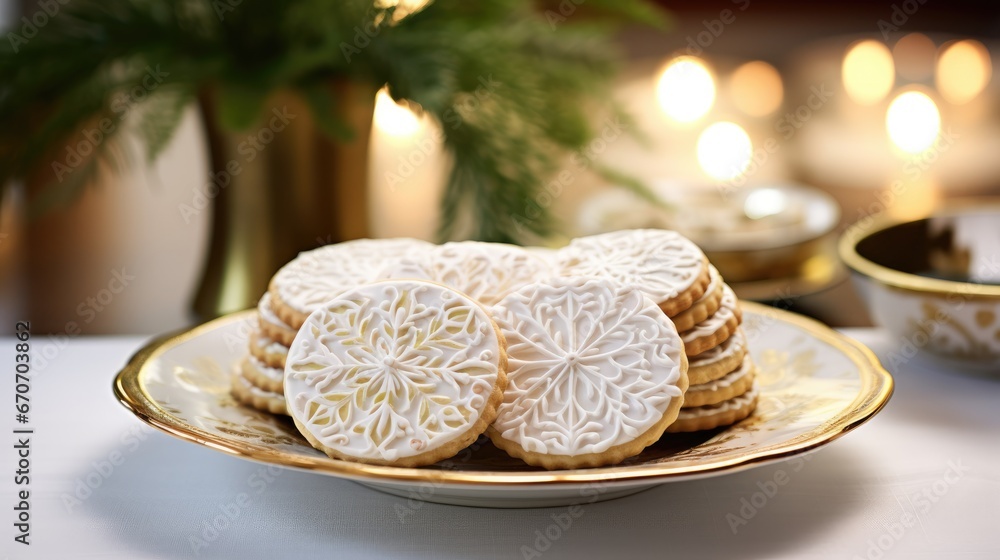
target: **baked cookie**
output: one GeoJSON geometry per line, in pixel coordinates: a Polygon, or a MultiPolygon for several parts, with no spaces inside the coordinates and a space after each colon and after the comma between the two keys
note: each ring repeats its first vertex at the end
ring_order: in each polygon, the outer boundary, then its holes
{"type": "Polygon", "coordinates": [[[750,390],[743,394],[718,404],[682,409],[678,415],[677,420],[667,428],[667,432],[675,433],[680,432],[690,432],[713,429],[718,427],[732,425],[750,416],[756,407],[759,395],[759,391],[755,383],[750,390]]]}
{"type": "Polygon", "coordinates": [[[407,257],[417,257],[436,246],[427,242],[405,238],[391,239],[362,239],[325,246],[311,251],[301,253],[278,271],[270,281],[269,288],[275,313],[294,330],[298,329],[313,310],[343,292],[378,279],[383,268],[407,257]]]}
{"type": "Polygon", "coordinates": [[[682,332],[690,329],[716,312],[720,306],[723,294],[723,281],[721,275],[714,266],[709,265],[710,282],[704,294],[686,310],[672,317],[678,331],[682,332]]]}
{"type": "Polygon", "coordinates": [[[283,415],[287,415],[285,398],[279,394],[264,390],[254,385],[244,376],[240,364],[235,367],[231,377],[232,388],[231,393],[236,401],[261,411],[283,415]]]}
{"type": "Polygon", "coordinates": [[[689,357],[689,367],[688,374],[691,385],[703,384],[720,378],[740,367],[747,353],[747,343],[742,328],[737,328],[735,333],[720,344],[694,356],[689,357]]]}
{"type": "Polygon", "coordinates": [[[241,372],[244,378],[255,386],[263,390],[281,395],[283,392],[284,370],[281,368],[275,368],[268,366],[252,356],[247,356],[240,363],[241,372]]]}
{"type": "Polygon", "coordinates": [[[681,333],[688,356],[695,356],[721,344],[737,330],[742,320],[742,314],[736,295],[728,285],[723,284],[723,296],[718,310],[709,317],[692,328],[681,333]]]}
{"type": "Polygon", "coordinates": [[[676,419],[687,385],[687,364],[682,341],[669,318],[637,288],[598,278],[559,278],[526,286],[505,297],[493,310],[494,317],[508,343],[509,383],[497,417],[487,433],[496,446],[526,463],[551,469],[589,467],[613,464],[635,455],[659,439],[665,428],[676,419]]]}
{"type": "Polygon", "coordinates": [[[692,408],[701,406],[717,404],[743,394],[747,392],[753,383],[755,375],[755,369],[748,354],[740,367],[719,379],[696,385],[690,385],[686,393],[683,408],[692,408]]]}
{"type": "Polygon", "coordinates": [[[660,306],[667,315],[672,317],[691,307],[705,292],[710,282],[710,275],[705,254],[692,242],[675,231],[652,229],[637,229],[620,231],[575,239],[559,253],[561,275],[606,278],[622,284],[633,284],[660,306]]]}
{"type": "Polygon", "coordinates": [[[255,358],[264,364],[270,367],[283,369],[287,355],[288,347],[268,337],[259,330],[251,331],[249,339],[249,344],[250,354],[255,358]]]}
{"type": "Polygon", "coordinates": [[[313,446],[335,458],[374,464],[412,467],[431,464],[454,455],[477,439],[494,419],[505,389],[507,361],[504,339],[486,309],[469,297],[448,287],[420,280],[388,280],[354,288],[323,304],[309,316],[291,345],[286,363],[284,391],[288,410],[299,430],[313,446]]]}
{"type": "Polygon", "coordinates": [[[270,293],[265,293],[259,301],[257,308],[259,321],[258,322],[261,332],[268,338],[286,347],[290,345],[297,331],[278,317],[274,310],[270,293]]]}
{"type": "Polygon", "coordinates": [[[487,306],[497,303],[503,296],[520,287],[552,275],[551,267],[544,259],[520,247],[506,244],[466,241],[443,244],[419,256],[403,259],[394,265],[387,266],[380,275],[384,278],[417,278],[431,281],[451,287],[467,295],[487,306]]]}

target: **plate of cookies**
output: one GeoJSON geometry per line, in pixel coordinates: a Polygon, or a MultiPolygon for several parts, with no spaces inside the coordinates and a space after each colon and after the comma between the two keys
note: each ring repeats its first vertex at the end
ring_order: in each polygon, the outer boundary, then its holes
{"type": "Polygon", "coordinates": [[[557,250],[477,242],[428,243],[409,239],[355,240],[302,253],[276,273],[256,309],[225,316],[185,332],[156,339],[133,357],[114,382],[117,398],[141,420],[180,438],[248,459],[349,479],[377,490],[417,500],[483,507],[538,507],[590,502],[625,496],[663,483],[725,474],[796,456],[831,442],[874,416],[891,397],[893,381],[867,348],[810,319],[738,299],[696,244],[669,230],[628,230],[580,238],[557,250]]]}

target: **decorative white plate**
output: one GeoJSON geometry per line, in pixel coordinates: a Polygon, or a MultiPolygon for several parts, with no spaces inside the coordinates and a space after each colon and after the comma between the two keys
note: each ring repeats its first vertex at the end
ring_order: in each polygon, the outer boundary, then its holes
{"type": "Polygon", "coordinates": [[[759,368],[760,404],[752,417],[729,428],[694,434],[668,434],[638,456],[613,467],[552,471],[533,468],[505,455],[484,437],[452,459],[424,468],[400,468],[360,464],[332,459],[310,447],[288,418],[271,415],[238,405],[229,394],[229,369],[245,355],[252,311],[229,315],[177,335],[160,338],[139,351],[118,375],[114,386],[117,398],[140,419],[176,437],[248,459],[350,479],[380,491],[414,499],[451,504],[488,507],[539,507],[593,502],[624,496],[667,482],[726,474],[784,459],[816,449],[862,424],[887,404],[894,383],[869,349],[812,320],[744,301],[744,325],[752,355],[759,368]]]}

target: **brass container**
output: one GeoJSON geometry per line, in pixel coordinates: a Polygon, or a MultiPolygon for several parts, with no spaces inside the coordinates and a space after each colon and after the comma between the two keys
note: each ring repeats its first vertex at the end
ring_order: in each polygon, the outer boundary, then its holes
{"type": "Polygon", "coordinates": [[[259,123],[242,132],[222,131],[218,126],[216,96],[208,90],[198,98],[205,124],[212,174],[202,187],[213,214],[211,242],[201,284],[194,299],[194,310],[205,319],[254,306],[276,270],[299,252],[322,245],[366,236],[368,228],[366,206],[368,147],[376,90],[355,83],[337,82],[330,85],[330,99],[339,117],[354,131],[354,137],[348,142],[331,139],[318,128],[303,100],[292,93],[276,93],[265,103],[259,123]]]}

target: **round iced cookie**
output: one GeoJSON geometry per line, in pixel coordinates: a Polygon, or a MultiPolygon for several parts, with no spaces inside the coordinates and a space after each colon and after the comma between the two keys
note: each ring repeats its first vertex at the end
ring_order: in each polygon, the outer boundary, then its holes
{"type": "Polygon", "coordinates": [[[323,304],[309,316],[291,345],[286,363],[284,391],[288,410],[299,430],[313,446],[336,458],[381,465],[425,466],[452,456],[472,443],[494,419],[506,385],[507,358],[504,339],[486,309],[466,295],[445,286],[419,280],[389,280],[356,287],[323,304]]]}
{"type": "Polygon", "coordinates": [[[422,255],[404,259],[394,265],[387,266],[382,273],[382,278],[417,278],[433,281],[453,288],[470,296],[486,306],[493,305],[512,290],[552,275],[552,268],[543,258],[520,247],[506,244],[465,241],[446,243],[422,255]]]}
{"type": "Polygon", "coordinates": [[[436,246],[427,242],[405,238],[389,239],[362,239],[329,245],[310,251],[301,253],[278,271],[270,281],[269,291],[273,297],[273,307],[276,314],[293,329],[298,329],[313,310],[342,292],[378,279],[383,268],[407,257],[416,257],[436,246]]]}
{"type": "Polygon", "coordinates": [[[732,335],[738,328],[742,320],[742,313],[736,296],[730,286],[723,284],[723,296],[718,310],[709,317],[692,328],[681,333],[688,356],[694,356],[706,351],[722,343],[732,335]]]}
{"type": "Polygon", "coordinates": [[[259,330],[253,330],[250,335],[249,344],[250,354],[255,358],[264,364],[270,367],[283,369],[287,355],[288,347],[272,339],[259,330]]]}
{"type": "Polygon", "coordinates": [[[282,320],[274,311],[271,294],[267,291],[259,300],[257,308],[259,321],[259,327],[262,333],[267,337],[286,347],[290,345],[296,334],[296,330],[282,320]]]}
{"type": "Polygon", "coordinates": [[[755,383],[750,390],[743,394],[718,404],[682,409],[679,414],[676,421],[667,428],[667,432],[674,433],[707,430],[734,424],[745,419],[751,415],[756,408],[759,396],[759,390],[755,383]]]}
{"type": "Polygon", "coordinates": [[[743,394],[749,390],[755,378],[755,369],[748,354],[739,368],[714,381],[696,385],[690,385],[686,393],[683,409],[717,404],[743,394]]]}
{"type": "Polygon", "coordinates": [[[669,316],[674,316],[691,307],[705,292],[710,282],[710,276],[705,255],[693,242],[674,231],[654,229],[636,229],[619,231],[575,239],[559,252],[561,275],[607,278],[623,284],[634,284],[669,316]]]}
{"type": "Polygon", "coordinates": [[[233,372],[231,380],[232,384],[231,393],[236,401],[260,411],[283,415],[287,415],[285,398],[280,394],[264,390],[251,383],[246,377],[239,364],[233,372]]]}
{"type": "Polygon", "coordinates": [[[653,301],[636,288],[605,279],[585,278],[559,278],[523,287],[504,298],[492,311],[508,344],[508,386],[497,417],[487,433],[496,446],[531,465],[552,469],[587,467],[614,464],[635,455],[659,439],[665,428],[677,418],[688,384],[684,346],[672,322],[653,301]]]}
{"type": "Polygon", "coordinates": [[[244,358],[240,365],[243,376],[248,381],[255,386],[266,391],[281,394],[283,393],[284,370],[268,366],[251,355],[244,358]]]}
{"type": "Polygon", "coordinates": [[[721,275],[714,266],[709,265],[710,282],[704,294],[686,310],[679,313],[672,318],[679,332],[690,329],[716,312],[721,304],[723,293],[723,281],[721,275]]]}
{"type": "Polygon", "coordinates": [[[738,328],[735,333],[720,344],[694,356],[689,357],[689,367],[688,374],[691,385],[703,384],[720,378],[740,367],[747,352],[747,343],[742,328],[738,328]]]}

